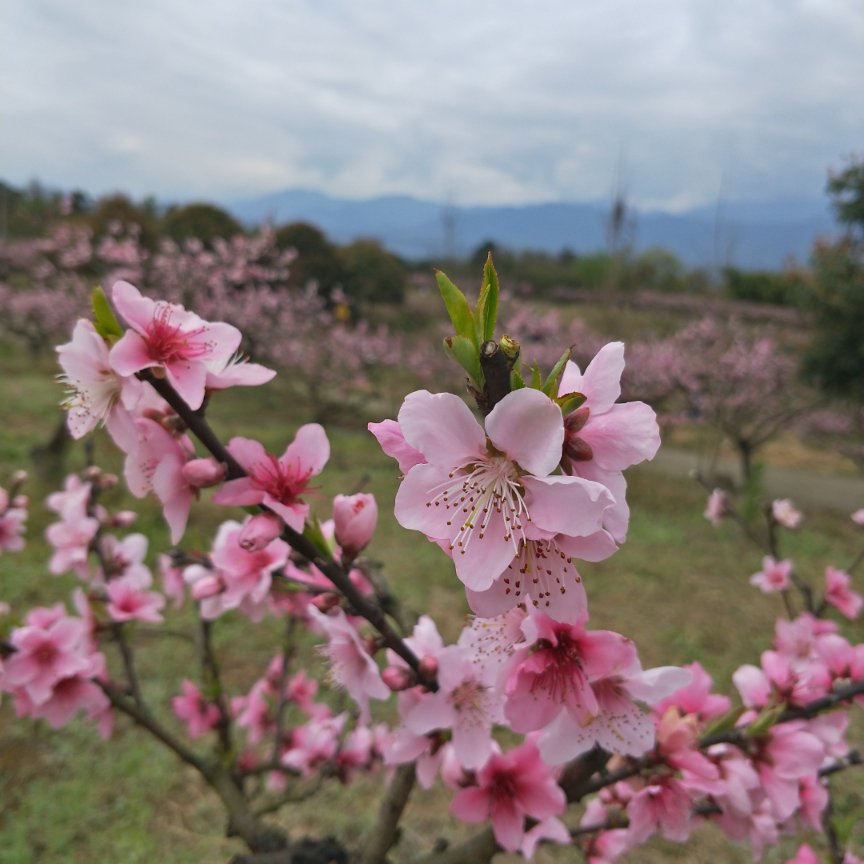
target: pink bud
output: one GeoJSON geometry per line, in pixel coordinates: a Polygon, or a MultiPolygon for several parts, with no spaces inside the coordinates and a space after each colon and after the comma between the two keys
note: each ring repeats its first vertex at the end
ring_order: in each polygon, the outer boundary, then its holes
{"type": "Polygon", "coordinates": [[[381,677],[385,684],[394,692],[405,690],[414,685],[414,678],[410,671],[404,667],[388,666],[381,672],[381,677]]]}
{"type": "Polygon", "coordinates": [[[8,509],[9,505],[9,496],[6,490],[0,487],[0,513],[4,513],[8,509]]]}
{"type": "Polygon", "coordinates": [[[244,523],[238,538],[239,545],[247,552],[256,552],[262,550],[281,534],[283,523],[281,519],[272,512],[264,512],[253,516],[244,523]]]}
{"type": "Polygon", "coordinates": [[[184,481],[193,488],[205,488],[217,485],[225,479],[227,467],[212,457],[188,460],[183,466],[181,472],[184,481]]]}
{"type": "Polygon", "coordinates": [[[426,679],[432,679],[437,676],[438,668],[438,662],[436,658],[431,656],[426,656],[421,659],[419,663],[419,670],[422,676],[426,679]]]}
{"type": "Polygon", "coordinates": [[[111,524],[115,527],[123,528],[131,526],[137,519],[137,513],[130,510],[125,510],[115,513],[111,520],[111,524]]]}
{"type": "Polygon", "coordinates": [[[11,505],[16,508],[26,508],[28,504],[29,500],[27,495],[20,494],[15,496],[12,500],[11,505]]]}
{"type": "Polygon", "coordinates": [[[328,612],[340,603],[340,596],[332,592],[326,592],[317,595],[310,600],[311,604],[324,613],[328,612]]]}
{"type": "Polygon", "coordinates": [[[100,478],[99,482],[101,489],[109,489],[117,486],[119,482],[119,479],[117,475],[112,473],[106,473],[100,478]]]}
{"type": "Polygon", "coordinates": [[[334,498],[333,505],[334,526],[336,540],[348,557],[355,557],[370,541],[377,523],[377,505],[373,495],[364,492],[349,496],[338,495],[334,498]]]}
{"type": "Polygon", "coordinates": [[[192,586],[191,591],[192,597],[196,600],[202,600],[219,594],[223,589],[223,585],[221,579],[214,575],[212,576],[206,576],[196,580],[192,586]]]}

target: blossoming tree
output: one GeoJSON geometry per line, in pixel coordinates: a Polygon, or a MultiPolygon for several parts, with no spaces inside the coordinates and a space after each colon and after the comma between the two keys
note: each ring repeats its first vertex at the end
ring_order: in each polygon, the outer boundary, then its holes
{"type": "MultiPolygon", "coordinates": [[[[0,683],[19,716],[41,719],[58,729],[81,713],[106,737],[125,717],[195,771],[225,806],[228,827],[249,849],[236,862],[360,861],[410,860],[432,864],[490,861],[501,849],[531,858],[540,843],[576,847],[594,864],[622,859],[655,834],[683,844],[700,822],[711,821],[758,857],[782,835],[806,828],[824,832],[830,862],[855,863],[832,819],[831,777],[862,762],[849,734],[853,705],[864,706],[864,645],[845,638],[827,611],[855,620],[863,607],[849,569],[827,568],[823,588],[808,582],[781,553],[780,537],[801,519],[789,501],[767,509],[769,547],[753,585],[783,598],[787,617],[778,620],[772,649],[733,675],[739,704],[718,692],[700,664],[644,668],[636,644],[624,634],[589,627],[589,600],[578,568],[612,556],[628,536],[625,470],[654,456],[660,442],[654,412],[640,401],[619,402],[625,346],[612,342],[581,369],[565,350],[549,371],[520,368],[518,335],[497,335],[498,280],[490,259],[475,306],[441,273],[437,280],[454,329],[444,346],[464,370],[476,412],[457,395],[420,390],[406,396],[396,419],[370,423],[369,429],[402,475],[393,515],[450,559],[474,615],[448,645],[429,614],[408,622],[390,591],[362,558],[379,516],[375,499],[363,493],[338,495],[326,523],[313,514],[307,496],[331,455],[328,435],[318,423],[303,425],[279,456],[247,436],[223,442],[206,418],[207,404],[228,387],[263,385],[274,373],[236,357],[241,332],[118,280],[109,298],[95,294],[93,321],[80,321],[58,353],[66,384],[69,429],[77,439],[102,424],[124,455],[124,478],[133,495],[158,499],[176,546],[160,558],[162,589],[154,586],[145,535],[127,532],[135,514],[106,510],[103,494],[117,479],[93,466],[47,501],[58,520],[47,530],[51,573],[74,573],[81,582],[71,601],[5,614],[0,683]],[[383,788],[376,826],[359,847],[291,839],[267,821],[268,814],[314,792],[323,781],[377,771],[383,788]],[[187,596],[193,605],[201,658],[168,704],[153,705],[137,664],[136,627],[158,627],[187,596]],[[251,626],[268,616],[285,622],[285,638],[246,692],[231,693],[222,677],[213,631],[228,615],[244,616],[251,626]],[[407,858],[398,847],[399,825],[413,787],[441,783],[449,792],[453,818],[482,826],[469,839],[407,858]],[[314,634],[350,707],[333,708],[298,659],[294,638],[303,628],[314,634]],[[228,509],[207,553],[183,548],[188,513],[203,490],[213,487],[212,503],[228,509]]],[[[26,510],[19,476],[0,496],[0,549],[11,554],[21,547],[26,510]]],[[[715,491],[705,514],[713,521],[737,518],[734,502],[715,491]]],[[[819,860],[806,843],[792,862],[819,860]]]]}

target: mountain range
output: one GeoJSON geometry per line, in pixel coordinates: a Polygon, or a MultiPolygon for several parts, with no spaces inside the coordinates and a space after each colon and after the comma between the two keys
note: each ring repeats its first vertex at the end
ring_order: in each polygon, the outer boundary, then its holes
{"type": "MultiPolygon", "coordinates": [[[[461,256],[490,241],[514,251],[531,250],[558,253],[564,249],[583,254],[609,249],[610,204],[597,203],[544,203],[515,206],[455,206],[398,195],[359,200],[335,198],[316,191],[294,189],[250,199],[228,202],[222,205],[247,226],[305,221],[318,226],[333,243],[345,244],[359,238],[374,238],[395,253],[412,260],[461,256]]],[[[791,261],[806,262],[815,239],[840,233],[825,200],[800,200],[728,201],[673,214],[654,210],[627,210],[621,235],[638,251],[654,247],[665,248],[690,267],[716,268],[729,265],[747,269],[780,269],[791,261]]]]}

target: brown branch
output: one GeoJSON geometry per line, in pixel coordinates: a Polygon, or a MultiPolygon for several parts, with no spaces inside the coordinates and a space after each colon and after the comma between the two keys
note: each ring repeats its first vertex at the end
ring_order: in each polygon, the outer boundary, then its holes
{"type": "Polygon", "coordinates": [[[500,849],[491,828],[486,828],[468,840],[456,845],[413,860],[410,864],[489,864],[494,856],[500,849]]]}
{"type": "Polygon", "coordinates": [[[416,780],[416,772],[413,762],[398,767],[380,804],[378,817],[360,860],[362,864],[383,864],[389,851],[398,839],[399,823],[416,780]]]}
{"type": "MultiPolygon", "coordinates": [[[[357,614],[363,617],[379,631],[385,645],[403,659],[413,671],[418,682],[432,690],[437,690],[437,682],[421,670],[418,658],[391,625],[383,611],[360,593],[351,582],[345,569],[331,559],[325,557],[311,540],[286,525],[282,532],[282,537],[292,548],[323,573],[347,599],[357,614]]],[[[174,410],[190,430],[215,458],[227,466],[227,480],[248,476],[246,472],[221,442],[200,412],[192,411],[167,380],[158,378],[145,369],[137,376],[150,384],[174,410]]]]}
{"type": "Polygon", "coordinates": [[[124,697],[108,684],[96,681],[115,709],[131,718],[136,724],[162,743],[186,764],[195,769],[220,798],[229,817],[229,831],[239,836],[254,853],[283,849],[287,842],[282,832],[263,824],[251,810],[242,790],[226,768],[219,762],[204,759],[188,748],[157,720],[146,707],[124,697]]]}
{"type": "Polygon", "coordinates": [[[203,679],[209,700],[215,704],[219,713],[219,719],[216,725],[220,751],[226,762],[233,765],[234,755],[232,740],[232,720],[221,679],[221,675],[218,663],[212,643],[212,634],[213,622],[201,617],[200,606],[195,606],[199,617],[199,625],[201,637],[200,650],[200,659],[203,679]]]}

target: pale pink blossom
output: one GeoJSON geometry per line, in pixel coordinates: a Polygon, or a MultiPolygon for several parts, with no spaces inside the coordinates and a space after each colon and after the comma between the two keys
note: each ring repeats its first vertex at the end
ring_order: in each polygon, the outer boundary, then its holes
{"type": "Polygon", "coordinates": [[[204,698],[199,688],[191,681],[184,679],[181,684],[182,695],[173,697],[171,701],[171,707],[176,716],[186,724],[186,731],[190,739],[196,739],[217,726],[220,719],[220,713],[218,707],[204,698]]]}
{"type": "Polygon", "coordinates": [[[407,443],[421,452],[427,462],[413,466],[405,477],[396,496],[395,515],[400,524],[441,543],[454,559],[457,576],[474,592],[487,591],[519,554],[529,539],[543,539],[560,532],[572,537],[587,536],[600,530],[604,511],[613,500],[605,486],[575,477],[551,475],[558,465],[564,436],[563,421],[559,407],[541,392],[525,388],[508,393],[485,418],[485,432],[464,402],[453,394],[418,391],[407,396],[399,413],[399,424],[407,443]]]}
{"type": "Polygon", "coordinates": [[[777,499],[772,502],[771,511],[774,521],[786,528],[793,529],[797,528],[800,524],[803,518],[801,512],[796,509],[790,499],[777,499]]]}
{"type": "Polygon", "coordinates": [[[213,497],[214,503],[246,506],[261,504],[274,511],[295,531],[301,531],[310,508],[300,497],[310,489],[309,481],[322,470],[329,457],[330,449],[325,430],[318,424],[307,424],[298,429],[295,438],[278,459],[267,452],[261,444],[251,439],[236,437],[229,442],[228,450],[246,472],[248,476],[228,481],[213,497]]]}
{"type": "Polygon", "coordinates": [[[764,594],[787,590],[791,584],[792,562],[788,560],[778,561],[771,556],[764,556],[762,566],[762,570],[752,575],[750,579],[750,584],[759,588],[764,594]]]}
{"type": "Polygon", "coordinates": [[[64,373],[59,380],[68,387],[68,394],[62,403],[67,412],[67,425],[73,438],[79,439],[99,425],[104,423],[110,435],[117,441],[125,441],[134,435],[131,411],[140,399],[143,384],[131,375],[120,375],[109,364],[109,347],[89,320],[78,319],[70,342],[57,347],[58,361],[64,373]]]}
{"type": "Polygon", "coordinates": [[[706,508],[703,515],[713,525],[717,526],[729,512],[728,502],[726,493],[722,489],[716,488],[710,493],[707,501],[706,508]]]}
{"type": "Polygon", "coordinates": [[[149,573],[146,580],[133,575],[129,575],[113,579],[106,584],[105,589],[108,600],[106,610],[113,621],[122,622],[135,620],[160,624],[163,620],[160,610],[165,606],[165,598],[157,592],[147,590],[152,582],[149,573]]]}
{"type": "Polygon", "coordinates": [[[622,473],[624,469],[654,457],[660,445],[659,429],[653,409],[643,402],[616,403],[621,394],[620,380],[624,367],[624,343],[612,342],[600,349],[583,373],[575,363],[568,361],[560,381],[559,396],[578,392],[586,397],[584,403],[566,418],[562,466],[570,473],[605,485],[614,497],[614,505],[604,513],[603,525],[619,543],[625,540],[629,519],[629,509],[626,502],[626,483],[622,473]]]}
{"type": "Polygon", "coordinates": [[[425,463],[426,459],[424,455],[406,442],[399,423],[393,420],[388,419],[377,423],[369,422],[368,429],[375,437],[385,454],[396,459],[401,472],[405,474],[416,465],[425,463]]]}
{"type": "Polygon", "coordinates": [[[24,626],[13,629],[9,641],[16,651],[5,661],[1,680],[4,689],[12,692],[21,691],[30,704],[37,706],[49,701],[55,687],[61,680],[88,673],[92,666],[87,629],[82,620],[68,616],[61,603],[49,608],[41,607],[31,610],[26,617],[24,626]]]}
{"type": "Polygon", "coordinates": [[[437,692],[425,692],[410,702],[400,701],[400,715],[406,727],[417,735],[423,735],[436,730],[451,730],[455,754],[466,769],[473,770],[482,767],[492,752],[491,726],[501,720],[501,694],[495,686],[494,672],[487,667],[473,663],[468,650],[461,646],[447,646],[437,654],[438,688],[437,692]]]}
{"type": "Polygon", "coordinates": [[[22,550],[25,544],[23,535],[25,530],[25,524],[27,517],[27,511],[22,508],[10,507],[0,512],[0,552],[14,552],[22,550]]]}
{"type": "Polygon", "coordinates": [[[804,843],[799,848],[795,856],[787,861],[786,864],[821,864],[820,859],[809,844],[804,843]]]}
{"type": "Polygon", "coordinates": [[[112,288],[112,301],[129,328],[108,354],[111,365],[119,375],[128,377],[144,369],[155,368],[163,370],[168,381],[191,408],[196,411],[203,403],[208,372],[214,367],[223,368],[237,351],[242,337],[238,329],[229,324],[207,322],[177,304],[155,301],[141,295],[137,288],[127,282],[119,281],[112,288]]]}
{"type": "Polygon", "coordinates": [[[672,777],[654,777],[651,782],[633,796],[627,806],[627,815],[629,819],[629,826],[627,830],[633,843],[642,843],[659,830],[666,839],[681,843],[687,840],[692,826],[691,812],[693,801],[691,796],[680,782],[672,777]]]}
{"type": "Polygon", "coordinates": [[[128,449],[124,467],[124,474],[129,490],[137,497],[143,497],[151,492],[155,493],[162,505],[163,513],[171,531],[171,543],[178,543],[184,533],[191,505],[196,496],[198,487],[190,484],[184,477],[183,468],[195,452],[189,436],[174,437],[161,423],[147,417],[139,417],[135,419],[136,437],[135,444],[128,449]]]}
{"type": "Polygon", "coordinates": [[[358,493],[350,496],[340,495],[335,496],[333,502],[333,514],[335,537],[347,558],[352,559],[368,545],[376,528],[378,512],[374,495],[366,493],[358,493]]]}
{"type": "Polygon", "coordinates": [[[864,527],[864,507],[853,512],[850,517],[855,524],[864,527]]]}
{"type": "Polygon", "coordinates": [[[525,839],[525,818],[541,821],[561,814],[566,806],[566,798],[563,791],[557,784],[551,771],[541,760],[534,744],[529,740],[505,754],[493,754],[485,765],[476,774],[476,784],[460,791],[451,802],[450,812],[464,822],[491,822],[495,839],[502,848],[511,852],[519,850],[525,839]]]}
{"type": "Polygon", "coordinates": [[[381,678],[378,666],[368,652],[356,629],[340,609],[325,615],[310,605],[309,612],[310,618],[327,638],[327,644],[321,647],[321,652],[329,659],[331,675],[336,684],[343,688],[360,706],[361,722],[368,722],[370,698],[386,700],[391,692],[381,678]]]}
{"type": "Polygon", "coordinates": [[[847,618],[854,621],[859,615],[864,605],[864,598],[852,589],[850,575],[842,570],[829,566],[825,570],[825,602],[833,606],[847,618]]]}

